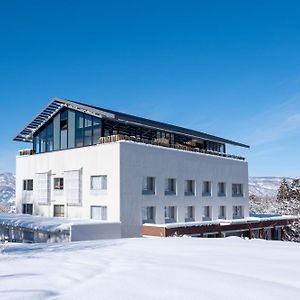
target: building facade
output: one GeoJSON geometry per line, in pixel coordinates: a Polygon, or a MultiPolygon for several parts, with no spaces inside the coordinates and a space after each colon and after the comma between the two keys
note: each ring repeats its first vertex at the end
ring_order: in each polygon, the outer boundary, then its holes
{"type": "Polygon", "coordinates": [[[67,100],[55,98],[16,136],[15,140],[33,143],[32,149],[21,151],[16,164],[16,199],[18,212],[51,217],[106,220],[110,222],[121,222],[122,237],[132,237],[141,235],[141,224],[146,223],[178,223],[216,220],[217,219],[239,219],[249,216],[248,191],[248,165],[244,158],[226,154],[226,144],[249,147],[243,144],[176,126],[111,111],[67,100]]]}

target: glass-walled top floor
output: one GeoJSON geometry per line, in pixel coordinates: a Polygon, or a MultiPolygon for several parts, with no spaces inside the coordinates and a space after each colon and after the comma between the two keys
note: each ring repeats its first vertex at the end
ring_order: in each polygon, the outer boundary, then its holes
{"type": "Polygon", "coordinates": [[[151,140],[162,140],[172,145],[178,144],[201,149],[205,149],[218,152],[225,153],[225,144],[192,138],[182,134],[167,132],[146,127],[118,122],[113,120],[103,119],[84,113],[70,109],[63,109],[34,134],[33,139],[33,149],[35,153],[40,153],[86,146],[94,145],[99,142],[100,137],[121,134],[133,137],[151,140]]]}

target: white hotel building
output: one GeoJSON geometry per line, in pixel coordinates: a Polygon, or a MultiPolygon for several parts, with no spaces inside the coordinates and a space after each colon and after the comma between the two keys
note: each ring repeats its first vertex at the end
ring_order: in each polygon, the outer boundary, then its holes
{"type": "Polygon", "coordinates": [[[121,232],[123,237],[140,236],[142,223],[157,223],[204,221],[222,219],[237,219],[249,216],[248,190],[248,165],[244,158],[226,154],[226,144],[244,147],[250,147],[233,141],[188,129],[59,98],[54,98],[15,138],[14,140],[32,143],[32,149],[20,151],[16,165],[16,199],[18,212],[51,217],[57,217],[106,220],[110,222],[121,222],[121,232]]]}

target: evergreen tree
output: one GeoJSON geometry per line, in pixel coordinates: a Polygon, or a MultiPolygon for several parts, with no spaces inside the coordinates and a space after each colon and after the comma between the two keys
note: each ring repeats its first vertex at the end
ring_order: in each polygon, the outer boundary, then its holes
{"type": "Polygon", "coordinates": [[[290,188],[290,198],[300,202],[300,182],[299,178],[294,178],[292,182],[290,188]]]}
{"type": "Polygon", "coordinates": [[[289,184],[285,178],[283,178],[279,187],[277,194],[277,201],[280,202],[284,201],[288,199],[289,199],[290,195],[290,189],[291,191],[289,184]]]}

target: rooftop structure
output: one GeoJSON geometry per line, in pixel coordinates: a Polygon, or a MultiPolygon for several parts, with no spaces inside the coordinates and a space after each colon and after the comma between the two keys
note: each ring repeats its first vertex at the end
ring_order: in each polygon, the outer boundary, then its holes
{"type": "Polygon", "coordinates": [[[98,107],[60,98],[54,98],[35,118],[15,136],[14,141],[33,142],[35,153],[46,152],[61,149],[92,145],[98,143],[100,137],[104,137],[119,134],[125,135],[137,138],[152,140],[164,140],[171,144],[179,144],[201,149],[216,151],[226,153],[225,144],[229,144],[242,147],[249,148],[249,146],[241,143],[201,132],[177,126],[151,120],[98,107]]]}

